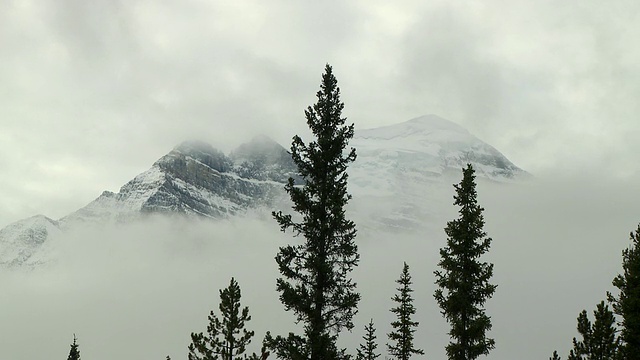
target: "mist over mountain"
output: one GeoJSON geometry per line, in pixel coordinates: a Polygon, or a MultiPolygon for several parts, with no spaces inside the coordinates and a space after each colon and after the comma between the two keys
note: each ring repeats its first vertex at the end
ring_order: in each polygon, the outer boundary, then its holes
{"type": "MultiPolygon", "coordinates": [[[[93,201],[80,209],[56,221],[40,215],[11,224],[0,231],[0,266],[36,265],[47,261],[46,254],[37,255],[51,237],[63,236],[65,231],[89,224],[127,223],[154,214],[191,216],[215,219],[225,219],[253,210],[263,211],[268,214],[272,209],[290,208],[283,187],[289,177],[293,177],[298,184],[302,184],[290,155],[283,146],[263,135],[239,146],[228,155],[201,141],[187,141],[180,144],[153,164],[150,168],[122,186],[117,193],[105,191],[93,201]]],[[[361,229],[409,231],[428,223],[440,210],[444,196],[464,165],[470,162],[476,169],[479,177],[496,182],[508,182],[528,177],[527,173],[513,164],[497,150],[474,136],[459,125],[434,115],[428,115],[394,125],[370,129],[357,130],[351,145],[357,149],[358,158],[349,171],[349,188],[355,198],[350,208],[361,229]]]]}
{"type": "MultiPolygon", "coordinates": [[[[274,209],[292,213],[282,183],[295,172],[285,147],[261,136],[225,154],[206,143],[189,141],[179,145],[115,192],[103,194],[86,206],[58,220],[40,215],[19,221],[0,230],[1,283],[6,296],[0,297],[0,316],[7,326],[0,328],[0,358],[23,360],[49,359],[53,354],[65,358],[74,333],[78,335],[82,356],[99,360],[118,358],[153,359],[185,358],[190,333],[206,330],[206,317],[218,304],[218,291],[234,276],[242,286],[243,304],[250,307],[253,319],[247,326],[257,333],[248,351],[258,351],[262,335],[268,330],[280,335],[294,330],[294,317],[281,306],[274,283],[279,274],[274,258],[279,247],[304,240],[282,232],[269,213],[274,209]]],[[[494,239],[487,260],[495,264],[496,295],[486,304],[497,345],[491,356],[498,360],[547,358],[555,348],[562,356],[569,351],[579,310],[593,308],[611,288],[611,280],[620,270],[620,252],[628,243],[628,231],[637,225],[638,202],[628,194],[640,191],[637,183],[607,181],[604,173],[592,183],[560,176],[533,178],[502,156],[490,156],[497,150],[479,141],[461,127],[430,115],[385,128],[357,130],[351,145],[357,148],[358,158],[349,168],[349,191],[353,197],[346,209],[348,218],[356,222],[361,263],[352,273],[363,299],[358,308],[354,331],[340,336],[343,346],[354,350],[361,341],[362,327],[374,317],[382,349],[394,315],[388,311],[403,261],[411,265],[419,326],[416,333],[416,345],[426,350],[432,359],[444,359],[448,328],[433,297],[435,268],[446,239],[443,227],[458,215],[452,197],[462,174],[455,161],[471,161],[478,170],[478,203],[485,208],[486,232],[494,239]]]]}

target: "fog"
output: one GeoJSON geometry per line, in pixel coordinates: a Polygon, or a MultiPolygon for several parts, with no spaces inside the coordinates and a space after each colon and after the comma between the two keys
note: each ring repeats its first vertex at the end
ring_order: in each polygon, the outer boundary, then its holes
{"type": "MultiPolygon", "coordinates": [[[[266,212],[257,212],[225,221],[209,221],[154,217],[135,223],[78,229],[51,241],[47,250],[56,261],[34,269],[0,272],[0,322],[0,359],[31,360],[65,358],[75,332],[83,359],[101,360],[112,359],[186,359],[191,332],[206,331],[207,314],[219,304],[218,290],[227,286],[233,275],[242,287],[242,305],[248,305],[253,319],[246,325],[257,333],[248,351],[257,351],[266,330],[279,335],[294,328],[292,315],[284,311],[275,291],[275,280],[278,274],[274,259],[278,246],[302,240],[282,233],[266,212]]],[[[489,359],[545,359],[556,349],[565,357],[575,335],[576,316],[584,308],[590,313],[611,288],[611,280],[621,269],[621,251],[629,244],[629,234],[640,222],[639,186],[630,181],[573,177],[559,179],[537,178],[523,184],[497,184],[481,181],[478,190],[480,203],[485,209],[486,230],[493,239],[492,247],[485,259],[495,264],[493,280],[498,286],[495,296],[485,304],[493,322],[493,330],[488,334],[497,340],[489,359]]],[[[447,184],[425,207],[440,207],[439,214],[422,227],[409,231],[385,230],[370,226],[359,226],[360,265],[353,273],[362,296],[353,332],[342,334],[341,343],[353,353],[363,334],[363,326],[373,317],[376,326],[380,352],[387,354],[385,345],[393,315],[389,312],[403,260],[409,264],[412,276],[417,320],[416,345],[426,351],[425,359],[445,359],[448,325],[442,317],[433,296],[438,249],[445,244],[444,225],[456,216],[457,209],[452,205],[453,188],[447,184]]],[[[360,223],[367,223],[356,209],[366,207],[369,199],[355,197],[350,215],[360,223]]]]}

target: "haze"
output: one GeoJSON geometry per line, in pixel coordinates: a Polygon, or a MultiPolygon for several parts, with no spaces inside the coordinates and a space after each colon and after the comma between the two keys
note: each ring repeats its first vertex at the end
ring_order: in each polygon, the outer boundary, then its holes
{"type": "Polygon", "coordinates": [[[639,136],[640,50],[636,41],[640,36],[640,3],[635,1],[559,3],[551,1],[493,1],[454,3],[447,1],[404,1],[395,5],[385,1],[261,2],[192,1],[168,2],[98,0],[89,2],[73,0],[41,1],[7,0],[0,3],[0,167],[6,175],[0,178],[0,226],[40,213],[57,219],[83,206],[105,190],[114,191],[185,139],[198,138],[226,151],[262,132],[287,147],[293,134],[307,134],[303,110],[314,101],[325,63],[333,65],[346,105],[344,114],[360,129],[392,124],[430,113],[458,123],[505,154],[515,164],[536,175],[600,171],[622,179],[639,175],[639,136]]]}
{"type": "MultiPolygon", "coordinates": [[[[105,190],[115,191],[184,139],[199,138],[227,151],[262,132],[287,147],[293,134],[308,135],[302,109],[314,102],[324,64],[331,63],[338,79],[348,119],[360,129],[397,123],[429,112],[458,123],[505,154],[514,163],[535,176],[530,182],[516,185],[479,184],[479,200],[486,209],[486,230],[494,240],[488,259],[495,263],[496,295],[487,304],[497,345],[490,359],[547,359],[556,348],[563,357],[567,355],[579,311],[591,311],[611,287],[611,280],[621,269],[621,252],[640,219],[640,120],[640,46],[640,2],[488,1],[484,2],[416,1],[389,4],[383,1],[266,2],[183,1],[179,2],[119,1],[7,1],[0,5],[0,227],[38,213],[57,219],[87,204],[105,190]]],[[[0,271],[0,359],[23,360],[65,358],[75,332],[84,359],[185,359],[190,332],[205,331],[207,313],[218,306],[218,290],[235,275],[254,319],[248,325],[256,331],[254,352],[266,330],[281,334],[292,326],[274,291],[277,272],[273,258],[279,245],[296,240],[282,233],[265,211],[222,223],[155,218],[128,226],[78,230],[50,245],[59,261],[29,272],[0,271]]],[[[350,213],[361,227],[357,239],[363,259],[355,274],[363,298],[353,334],[344,335],[343,344],[353,350],[368,319],[374,318],[381,351],[389,329],[391,300],[403,260],[412,267],[419,329],[415,337],[429,359],[443,360],[448,328],[432,298],[438,250],[446,240],[442,229],[456,214],[450,203],[452,188],[447,184],[438,200],[423,206],[436,212],[421,228],[404,232],[379,231],[365,226],[368,200],[355,198],[350,213]]]]}
{"type": "MultiPolygon", "coordinates": [[[[235,276],[243,290],[243,303],[249,306],[253,319],[248,326],[257,332],[251,351],[256,351],[264,331],[289,332],[294,320],[284,312],[275,292],[275,278],[278,276],[273,257],[281,244],[298,241],[281,232],[264,211],[223,222],[156,218],[126,226],[76,230],[62,241],[53,243],[58,262],[28,272],[14,271],[0,274],[4,295],[0,298],[0,358],[29,360],[66,356],[73,332],[78,336],[83,357],[95,359],[161,359],[170,354],[175,359],[185,358],[190,332],[206,331],[206,317],[211,309],[218,308],[218,290],[226,286],[230,277],[235,276]]],[[[486,208],[487,231],[495,239],[488,260],[495,264],[496,295],[486,304],[494,324],[491,334],[498,342],[491,359],[545,359],[555,349],[566,354],[575,335],[575,319],[583,308],[589,311],[611,290],[611,280],[620,270],[620,251],[628,245],[628,232],[637,225],[638,204],[619,189],[624,185],[637,191],[637,185],[617,184],[606,188],[573,182],[539,180],[520,185],[502,185],[480,182],[479,200],[486,208]]],[[[444,359],[447,327],[432,296],[438,249],[445,244],[443,228],[447,219],[453,219],[456,209],[447,202],[433,201],[433,206],[442,207],[441,216],[415,231],[395,232],[361,229],[358,238],[362,260],[354,274],[363,297],[353,333],[341,339],[344,345],[352,349],[360,342],[363,327],[371,317],[377,325],[381,350],[390,329],[391,313],[388,312],[403,260],[410,264],[414,282],[417,318],[421,322],[416,334],[417,344],[426,350],[430,359],[444,359]]],[[[350,213],[368,205],[364,199],[355,198],[350,213]]],[[[442,192],[442,200],[454,194],[452,190],[442,192]]]]}

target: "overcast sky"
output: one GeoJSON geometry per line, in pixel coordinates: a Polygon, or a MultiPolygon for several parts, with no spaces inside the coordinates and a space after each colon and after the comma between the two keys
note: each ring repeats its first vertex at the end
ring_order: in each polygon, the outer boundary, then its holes
{"type": "MultiPolygon", "coordinates": [[[[513,359],[515,354],[544,359],[556,348],[566,355],[580,309],[592,310],[620,268],[620,253],[640,218],[640,45],[640,3],[636,1],[393,1],[299,1],[1,0],[0,11],[0,227],[38,213],[57,219],[94,200],[104,190],[115,191],[183,140],[199,138],[226,152],[262,132],[288,147],[292,135],[307,133],[303,110],[314,102],[324,65],[330,62],[338,79],[348,119],[360,129],[398,123],[430,112],[462,125],[541,181],[529,187],[504,187],[481,193],[486,202],[488,231],[493,238],[499,291],[493,303],[498,359],[513,359]]],[[[4,318],[13,326],[0,328],[2,348],[25,357],[54,345],[66,355],[71,332],[81,332],[81,350],[107,358],[123,350],[119,346],[151,328],[159,330],[145,335],[137,351],[160,358],[170,352],[153,344],[165,344],[177,358],[209,309],[221,281],[227,281],[229,274],[217,271],[228,264],[209,260],[219,252],[219,244],[200,244],[196,241],[211,233],[224,240],[239,235],[240,250],[252,249],[258,267],[272,265],[273,243],[253,243],[276,228],[268,222],[250,225],[207,224],[178,244],[166,240],[185,236],[175,224],[109,231],[96,237],[82,233],[61,249],[64,267],[31,275],[0,275],[8,297],[0,297],[4,318]],[[201,296],[202,279],[212,275],[208,297],[201,296]],[[119,231],[130,231],[137,236],[123,236],[119,231]]],[[[369,299],[390,299],[386,289],[372,290],[382,282],[390,291],[404,259],[414,264],[423,324],[421,337],[435,360],[444,358],[445,326],[432,300],[431,275],[443,233],[435,223],[440,238],[402,243],[392,236],[363,250],[362,289],[369,299]],[[396,262],[397,270],[378,265],[388,260],[396,262]]],[[[265,301],[264,293],[273,288],[273,268],[260,274],[258,287],[243,287],[264,327],[278,314],[264,310],[279,305],[274,296],[265,301]]],[[[363,305],[362,318],[387,310],[388,303],[372,300],[363,305]]],[[[243,284],[253,277],[252,268],[238,270],[243,284]]]]}
{"type": "Polygon", "coordinates": [[[605,172],[615,178],[638,178],[640,145],[640,46],[640,3],[636,1],[462,1],[321,1],[224,1],[66,0],[36,1],[4,0],[0,5],[0,226],[39,213],[58,219],[92,200],[104,190],[114,191],[186,138],[201,138],[226,151],[262,132],[287,146],[292,135],[306,132],[303,109],[314,102],[324,64],[330,62],[341,85],[346,115],[359,129],[391,124],[432,112],[460,124],[504,153],[516,164],[534,174],[605,172]]]}

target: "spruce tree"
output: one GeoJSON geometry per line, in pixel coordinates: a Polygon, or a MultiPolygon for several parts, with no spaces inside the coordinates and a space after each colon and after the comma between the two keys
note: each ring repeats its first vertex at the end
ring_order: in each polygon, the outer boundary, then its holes
{"type": "Polygon", "coordinates": [[[221,315],[221,319],[216,316],[212,310],[208,318],[207,335],[200,333],[191,333],[192,342],[188,348],[189,352],[188,357],[189,360],[219,360],[248,359],[244,354],[247,345],[251,342],[254,332],[245,329],[245,323],[251,320],[248,307],[244,307],[241,311],[241,290],[236,280],[231,278],[229,286],[224,289],[219,291],[220,297],[219,311],[221,315]]]}
{"type": "Polygon", "coordinates": [[[618,341],[616,334],[615,321],[614,315],[609,309],[603,300],[594,311],[594,324],[588,318],[586,310],[581,311],[577,319],[577,329],[583,340],[573,339],[573,348],[570,353],[569,360],[575,359],[594,360],[612,360],[617,359],[618,341]]]}
{"type": "Polygon", "coordinates": [[[557,352],[558,351],[554,351],[552,357],[549,358],[549,360],[561,360],[557,352]]]}
{"type": "Polygon", "coordinates": [[[496,285],[489,283],[493,273],[493,265],[478,259],[490,249],[491,240],[484,230],[483,208],[478,205],[474,170],[469,163],[463,171],[463,178],[460,183],[455,185],[454,205],[459,206],[459,218],[448,222],[445,231],[447,235],[447,246],[440,249],[441,261],[437,264],[442,270],[435,271],[436,283],[440,288],[435,291],[434,296],[441,309],[442,314],[451,325],[450,336],[452,341],[445,347],[449,360],[472,360],[489,353],[495,346],[495,340],[486,336],[492,326],[490,317],[486,315],[483,304],[495,293],[496,285]]]}
{"type": "Polygon", "coordinates": [[[415,314],[416,310],[413,304],[413,299],[411,295],[413,291],[411,287],[412,282],[407,263],[405,261],[400,278],[396,282],[400,285],[397,289],[398,293],[391,299],[398,305],[390,310],[396,315],[397,319],[391,323],[394,330],[388,334],[388,339],[394,343],[387,345],[389,353],[396,358],[402,360],[407,360],[414,354],[424,354],[423,350],[415,348],[413,344],[415,329],[420,323],[411,319],[415,314]]]}
{"type": "Polygon", "coordinates": [[[77,339],[74,333],[73,343],[69,346],[71,347],[67,360],[79,360],[81,359],[80,354],[79,347],[77,343],[77,339]]]}
{"type": "Polygon", "coordinates": [[[282,277],[276,280],[280,300],[287,311],[293,311],[297,319],[304,324],[304,335],[290,333],[288,337],[279,337],[268,340],[280,358],[292,359],[331,360],[345,357],[344,350],[337,349],[336,340],[343,329],[351,330],[353,326],[352,320],[361,296],[356,291],[356,285],[349,275],[360,260],[355,242],[356,231],[354,222],[346,219],[344,207],[351,198],[347,191],[347,165],[356,159],[355,149],[344,152],[354,133],[354,124],[347,126],[341,114],[344,106],[340,99],[340,91],[331,67],[326,65],[316,103],[305,111],[307,123],[315,139],[307,144],[298,136],[294,136],[291,148],[292,157],[304,184],[295,184],[291,177],[285,187],[293,203],[293,210],[299,214],[295,219],[289,214],[274,211],[273,215],[283,231],[291,230],[295,236],[301,235],[305,239],[297,244],[281,247],[275,259],[282,277]]]}
{"type": "Polygon", "coordinates": [[[618,288],[619,292],[617,298],[608,292],[607,297],[612,306],[614,313],[620,317],[620,339],[621,341],[620,350],[622,357],[626,360],[636,360],[640,359],[640,223],[635,231],[630,233],[631,245],[622,251],[623,263],[622,261],[623,273],[616,276],[613,281],[613,285],[618,288]]]}
{"type": "Polygon", "coordinates": [[[381,355],[376,353],[377,346],[375,332],[376,330],[374,326],[373,319],[371,319],[369,323],[365,327],[365,334],[363,337],[364,343],[359,345],[357,351],[356,360],[374,360],[381,355]]]}

